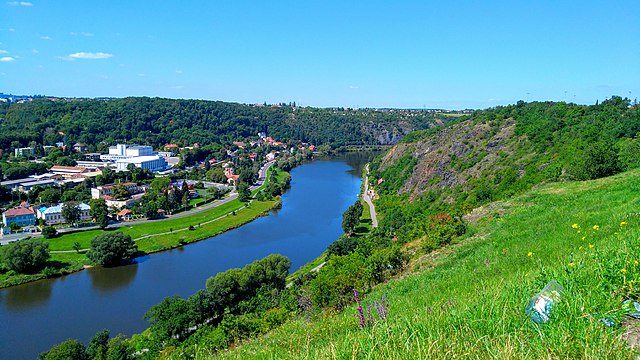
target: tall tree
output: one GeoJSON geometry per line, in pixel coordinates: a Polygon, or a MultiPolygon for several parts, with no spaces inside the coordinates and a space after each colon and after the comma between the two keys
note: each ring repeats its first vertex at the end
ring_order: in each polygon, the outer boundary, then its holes
{"type": "Polygon", "coordinates": [[[108,212],[108,208],[104,199],[92,199],[90,203],[90,214],[95,220],[98,225],[103,229],[107,227],[109,223],[108,212]]]}
{"type": "Polygon", "coordinates": [[[78,206],[78,202],[74,201],[68,201],[63,204],[62,209],[62,215],[66,222],[73,226],[80,220],[80,216],[81,212],[78,206]]]}

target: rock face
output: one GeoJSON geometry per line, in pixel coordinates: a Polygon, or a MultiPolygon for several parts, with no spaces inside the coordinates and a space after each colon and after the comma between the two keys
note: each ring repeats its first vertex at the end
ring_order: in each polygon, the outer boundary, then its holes
{"type": "MultiPolygon", "coordinates": [[[[468,120],[446,127],[432,135],[412,143],[399,143],[390,150],[383,159],[380,166],[382,170],[407,154],[417,159],[417,163],[410,177],[399,191],[400,194],[409,192],[410,198],[414,198],[429,190],[460,186],[464,189],[470,179],[479,177],[482,172],[490,167],[495,168],[497,163],[501,156],[513,152],[515,123],[511,118],[503,120],[487,123],[468,120]]],[[[524,168],[520,165],[519,172],[520,177],[524,175],[524,168]]]]}

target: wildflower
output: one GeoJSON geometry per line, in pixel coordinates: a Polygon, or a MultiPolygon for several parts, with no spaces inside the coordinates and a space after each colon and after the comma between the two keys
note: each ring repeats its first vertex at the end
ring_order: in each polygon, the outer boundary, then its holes
{"type": "Polygon", "coordinates": [[[634,260],[634,266],[638,266],[639,264],[638,260],[634,260]]]}
{"type": "Polygon", "coordinates": [[[529,257],[531,257],[533,254],[533,252],[529,251],[527,255],[529,257]]]}
{"type": "Polygon", "coordinates": [[[593,230],[597,230],[596,231],[600,229],[600,226],[598,225],[593,225],[593,230]]]}
{"type": "Polygon", "coordinates": [[[576,265],[575,264],[573,261],[568,264],[571,268],[572,267],[576,265]]]}
{"type": "Polygon", "coordinates": [[[580,228],[578,224],[576,223],[572,224],[571,227],[575,229],[579,229],[580,228]]]}
{"type": "Polygon", "coordinates": [[[621,273],[626,274],[627,272],[626,268],[622,268],[620,271],[621,273]]]}
{"type": "Polygon", "coordinates": [[[621,226],[627,225],[627,222],[623,221],[620,223],[620,227],[621,226]]]}
{"type": "Polygon", "coordinates": [[[529,274],[527,273],[523,276],[528,277],[529,274]]]}
{"type": "Polygon", "coordinates": [[[580,239],[583,240],[587,239],[586,238],[586,236],[584,236],[580,239]]]}
{"type": "Polygon", "coordinates": [[[590,244],[588,245],[591,250],[594,246],[593,244],[592,244],[590,244]]]}
{"type": "Polygon", "coordinates": [[[354,297],[358,306],[357,308],[359,321],[360,328],[363,329],[366,325],[366,319],[364,315],[362,307],[360,303],[359,295],[356,289],[355,288],[353,289],[354,297]]]}

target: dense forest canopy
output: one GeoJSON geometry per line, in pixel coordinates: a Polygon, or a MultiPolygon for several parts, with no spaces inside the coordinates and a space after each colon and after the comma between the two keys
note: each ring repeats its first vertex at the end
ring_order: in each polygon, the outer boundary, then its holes
{"type": "Polygon", "coordinates": [[[194,144],[226,144],[236,140],[256,136],[257,132],[264,131],[279,141],[296,140],[321,145],[329,145],[335,148],[347,145],[375,145],[396,143],[405,133],[415,130],[428,128],[434,124],[434,116],[431,112],[398,110],[388,111],[336,109],[301,108],[293,106],[253,106],[217,101],[164,99],[159,98],[136,97],[110,100],[91,100],[77,99],[52,101],[45,99],[35,99],[30,102],[9,104],[0,102],[0,147],[6,151],[14,148],[30,146],[34,144],[49,145],[65,140],[67,144],[82,143],[89,145],[89,151],[104,151],[110,145],[120,142],[146,144],[158,149],[171,142],[185,147],[194,144]]]}

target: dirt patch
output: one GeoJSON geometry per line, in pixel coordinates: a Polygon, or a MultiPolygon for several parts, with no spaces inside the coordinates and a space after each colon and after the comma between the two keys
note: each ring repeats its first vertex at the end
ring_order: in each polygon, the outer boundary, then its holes
{"type": "Polygon", "coordinates": [[[640,350],[640,320],[634,319],[629,319],[624,321],[622,325],[625,329],[625,333],[622,335],[622,339],[626,341],[632,349],[640,350]]]}

